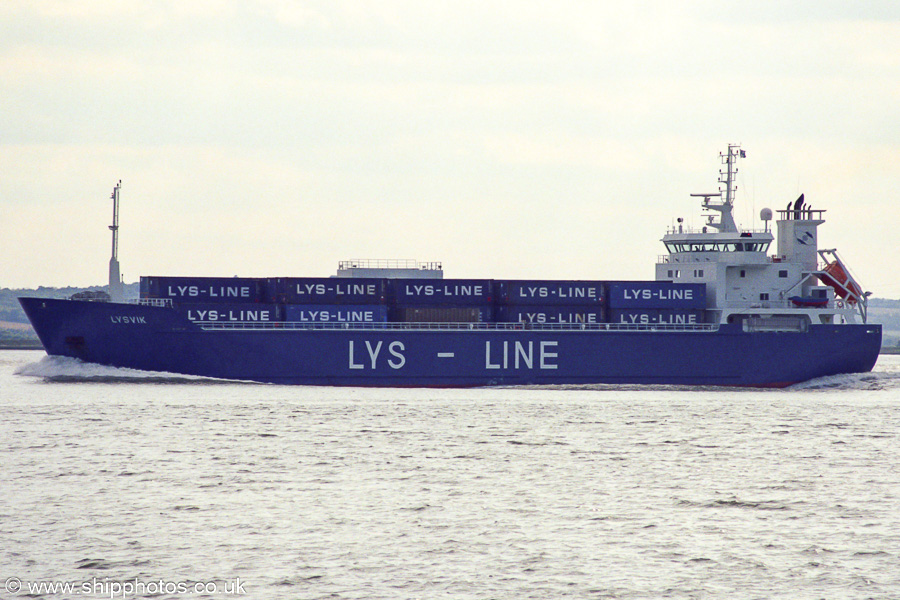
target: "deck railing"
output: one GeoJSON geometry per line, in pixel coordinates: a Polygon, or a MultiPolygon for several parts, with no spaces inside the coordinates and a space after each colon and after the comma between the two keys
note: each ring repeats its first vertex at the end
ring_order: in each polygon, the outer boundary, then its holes
{"type": "Polygon", "coordinates": [[[339,270],[362,269],[396,269],[419,270],[442,270],[442,264],[436,261],[430,262],[422,262],[412,259],[352,259],[350,260],[344,260],[339,262],[339,270]]]}
{"type": "Polygon", "coordinates": [[[172,299],[168,298],[141,298],[128,300],[125,303],[144,306],[165,307],[173,307],[172,299]]]}
{"type": "Polygon", "coordinates": [[[457,331],[670,331],[677,332],[700,331],[716,331],[718,324],[628,324],[606,323],[583,323],[545,324],[499,323],[400,323],[395,322],[381,323],[294,322],[269,322],[196,322],[203,330],[257,330],[261,331],[278,330],[346,330],[377,331],[436,331],[440,330],[457,331]]]}

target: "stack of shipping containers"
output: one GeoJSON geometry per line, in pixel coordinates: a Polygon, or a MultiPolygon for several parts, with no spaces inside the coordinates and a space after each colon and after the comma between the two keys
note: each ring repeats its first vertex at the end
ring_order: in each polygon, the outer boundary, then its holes
{"type": "Polygon", "coordinates": [[[284,320],[279,306],[264,300],[266,289],[266,280],[257,278],[177,277],[140,277],[140,298],[168,299],[172,301],[174,307],[193,321],[244,322],[267,322],[284,320]]]}
{"type": "Polygon", "coordinates": [[[446,322],[469,323],[490,322],[494,321],[493,290],[492,280],[450,279],[390,279],[389,283],[392,304],[390,317],[391,321],[417,323],[437,323],[446,322]]]}
{"type": "Polygon", "coordinates": [[[496,281],[495,286],[498,306],[497,321],[502,322],[549,324],[589,324],[605,322],[606,314],[604,283],[596,281],[568,281],[550,280],[528,281],[516,280],[514,281],[496,281]]]}
{"type": "Polygon", "coordinates": [[[610,283],[608,296],[609,312],[609,322],[619,324],[643,325],[694,324],[704,322],[706,303],[705,284],[674,283],[667,281],[628,281],[610,283]]]}
{"type": "Polygon", "coordinates": [[[386,322],[387,316],[385,279],[293,278],[220,278],[194,277],[141,277],[141,298],[171,299],[174,307],[193,321],[259,322],[280,321],[314,322],[386,322]]]}
{"type": "Polygon", "coordinates": [[[688,324],[705,322],[705,284],[687,284],[664,281],[622,281],[616,282],[541,280],[324,278],[267,278],[141,277],[141,298],[171,299],[174,307],[193,321],[216,322],[287,322],[377,323],[390,322],[413,323],[444,323],[600,324],[605,323],[633,325],[688,324]]]}
{"type": "Polygon", "coordinates": [[[268,300],[283,307],[285,322],[349,322],[382,323],[387,321],[386,292],[386,283],[384,279],[366,278],[279,278],[268,280],[268,300]]]}

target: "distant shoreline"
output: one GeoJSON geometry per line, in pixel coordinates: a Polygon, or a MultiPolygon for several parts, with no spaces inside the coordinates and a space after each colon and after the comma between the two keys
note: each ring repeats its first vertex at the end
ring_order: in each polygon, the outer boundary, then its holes
{"type": "Polygon", "coordinates": [[[0,344],[0,350],[44,350],[43,346],[38,342],[24,342],[20,344],[17,344],[5,342],[0,344]]]}

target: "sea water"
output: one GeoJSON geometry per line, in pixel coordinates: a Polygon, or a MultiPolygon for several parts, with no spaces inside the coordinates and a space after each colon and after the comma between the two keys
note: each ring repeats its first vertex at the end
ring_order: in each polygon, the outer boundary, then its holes
{"type": "Polygon", "coordinates": [[[0,598],[167,598],[352,599],[761,598],[900,598],[900,356],[882,356],[873,373],[820,379],[783,390],[647,387],[543,388],[448,390],[321,388],[229,383],[93,366],[28,351],[0,351],[0,407],[3,443],[0,449],[0,598]]]}

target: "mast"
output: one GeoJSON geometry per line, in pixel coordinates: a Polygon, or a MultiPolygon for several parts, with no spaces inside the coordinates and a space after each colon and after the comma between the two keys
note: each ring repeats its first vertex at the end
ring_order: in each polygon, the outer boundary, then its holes
{"type": "Polygon", "coordinates": [[[692,196],[703,197],[703,209],[715,211],[719,213],[717,222],[714,215],[707,215],[708,221],[707,225],[712,227],[723,233],[739,232],[733,217],[733,205],[736,188],[735,177],[738,171],[736,164],[737,158],[746,158],[746,153],[740,149],[740,144],[729,144],[727,153],[719,155],[726,168],[719,171],[719,183],[725,185],[725,190],[719,189],[719,194],[692,194],[692,196]],[[721,197],[724,191],[724,200],[712,202],[711,198],[721,197]]]}
{"type": "Polygon", "coordinates": [[[726,167],[724,172],[720,170],[720,177],[719,182],[725,184],[725,203],[729,206],[733,206],[734,198],[734,193],[737,189],[735,183],[735,177],[738,171],[736,167],[736,160],[738,157],[743,158],[747,157],[745,151],[741,150],[739,144],[729,144],[727,154],[723,155],[719,155],[726,167]]]}
{"type": "Polygon", "coordinates": [[[108,227],[112,232],[112,252],[109,264],[109,279],[108,292],[110,296],[110,300],[114,302],[120,302],[124,300],[124,288],[121,278],[118,257],[118,240],[119,218],[119,195],[121,187],[121,179],[115,186],[111,195],[113,202],[113,220],[112,225],[108,227]]]}

